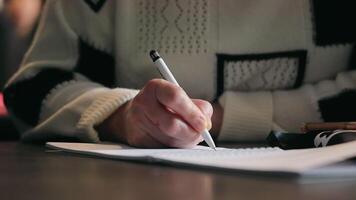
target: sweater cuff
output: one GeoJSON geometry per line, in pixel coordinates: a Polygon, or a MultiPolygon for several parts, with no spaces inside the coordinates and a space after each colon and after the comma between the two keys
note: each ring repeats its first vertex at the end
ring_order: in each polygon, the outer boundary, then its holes
{"type": "Polygon", "coordinates": [[[87,133],[89,137],[92,141],[98,142],[99,140],[98,133],[94,127],[101,123],[122,105],[128,101],[136,96],[139,91],[137,90],[129,89],[117,88],[108,91],[103,94],[93,101],[91,105],[83,112],[78,123],[77,124],[76,128],[81,132],[87,133]]]}
{"type": "Polygon", "coordinates": [[[273,107],[272,96],[270,92],[225,92],[221,98],[219,99],[219,103],[223,106],[224,110],[223,122],[222,125],[219,138],[219,141],[249,141],[264,140],[272,129],[273,123],[272,124],[273,111],[273,107]]]}

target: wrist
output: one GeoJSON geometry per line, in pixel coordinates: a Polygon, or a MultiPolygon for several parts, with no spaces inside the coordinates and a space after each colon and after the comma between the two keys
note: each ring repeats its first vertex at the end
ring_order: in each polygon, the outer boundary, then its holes
{"type": "Polygon", "coordinates": [[[126,125],[126,115],[130,101],[129,101],[122,105],[106,119],[100,124],[96,127],[97,132],[98,131],[100,139],[104,141],[123,142],[125,142],[126,128],[125,123],[126,125]]]}

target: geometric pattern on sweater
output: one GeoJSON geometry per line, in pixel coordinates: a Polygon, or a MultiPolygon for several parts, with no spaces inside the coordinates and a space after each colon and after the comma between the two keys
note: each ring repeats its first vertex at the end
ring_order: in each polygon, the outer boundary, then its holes
{"type": "Polygon", "coordinates": [[[306,58],[307,52],[304,50],[296,50],[298,51],[279,52],[259,54],[235,55],[218,54],[218,90],[217,92],[218,96],[224,91],[250,91],[265,90],[288,89],[294,88],[299,86],[303,80],[306,62],[306,58]]]}
{"type": "Polygon", "coordinates": [[[91,80],[95,82],[99,83],[107,87],[115,87],[115,61],[113,57],[109,54],[91,45],[80,38],[79,39],[79,57],[77,61],[76,68],[75,66],[74,71],[79,73],[85,76],[91,80]]]}
{"type": "Polygon", "coordinates": [[[314,32],[314,41],[317,46],[324,46],[341,44],[352,43],[356,42],[356,36],[355,21],[356,17],[355,6],[355,2],[352,0],[346,0],[342,1],[334,0],[312,0],[312,9],[314,32]]]}
{"type": "Polygon", "coordinates": [[[88,5],[94,12],[99,12],[102,7],[106,1],[107,0],[84,0],[88,5]]]}
{"type": "Polygon", "coordinates": [[[137,33],[138,35],[137,48],[140,52],[144,53],[148,52],[152,49],[156,49],[163,53],[184,54],[195,54],[206,53],[208,50],[208,37],[207,39],[209,0],[187,0],[183,1],[175,0],[164,0],[160,1],[156,0],[132,0],[136,1],[138,9],[137,10],[137,33]]]}

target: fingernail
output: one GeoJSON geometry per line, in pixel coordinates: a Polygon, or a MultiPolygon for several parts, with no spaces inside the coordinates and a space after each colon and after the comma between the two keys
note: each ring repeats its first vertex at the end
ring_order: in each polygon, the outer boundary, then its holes
{"type": "Polygon", "coordinates": [[[202,131],[206,126],[206,118],[202,116],[201,116],[196,119],[194,124],[196,129],[198,130],[196,131],[202,131]]]}
{"type": "Polygon", "coordinates": [[[207,119],[206,122],[206,129],[209,130],[212,128],[212,124],[210,119],[207,119]]]}

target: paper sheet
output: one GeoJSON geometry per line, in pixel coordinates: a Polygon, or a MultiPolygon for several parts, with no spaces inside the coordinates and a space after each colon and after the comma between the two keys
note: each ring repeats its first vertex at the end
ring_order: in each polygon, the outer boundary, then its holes
{"type": "Polygon", "coordinates": [[[284,150],[277,148],[255,148],[239,149],[219,148],[215,151],[207,147],[199,146],[193,149],[139,149],[130,147],[126,145],[114,144],[99,144],[77,143],[46,143],[49,148],[59,149],[84,154],[115,159],[130,160],[153,161],[167,163],[172,163],[178,166],[181,164],[202,167],[208,167],[233,170],[243,170],[265,172],[281,172],[301,174],[308,171],[314,172],[319,167],[324,166],[348,159],[356,156],[356,141],[322,148],[296,150],[284,150]]]}

